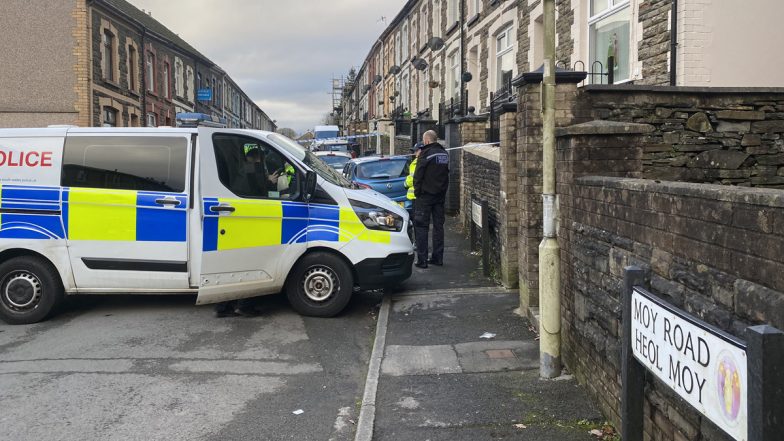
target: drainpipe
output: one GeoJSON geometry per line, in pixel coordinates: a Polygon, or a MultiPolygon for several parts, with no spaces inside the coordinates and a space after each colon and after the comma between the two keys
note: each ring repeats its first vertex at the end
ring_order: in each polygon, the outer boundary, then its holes
{"type": "Polygon", "coordinates": [[[545,378],[559,377],[561,373],[560,338],[561,323],[560,310],[560,251],[557,240],[556,221],[557,214],[556,195],[555,126],[555,0],[544,0],[544,70],[542,90],[543,134],[543,240],[539,247],[539,292],[540,314],[540,377],[545,378]]]}
{"type": "Polygon", "coordinates": [[[677,72],[677,48],[678,46],[677,31],[678,19],[677,21],[678,9],[678,0],[672,0],[671,8],[670,45],[670,86],[676,86],[677,72]]]}
{"type": "Polygon", "coordinates": [[[460,86],[460,111],[463,116],[467,114],[464,104],[466,102],[465,93],[465,83],[462,78],[465,74],[465,56],[464,45],[465,4],[465,0],[460,0],[460,14],[459,18],[460,34],[460,78],[459,82],[460,86]]]}

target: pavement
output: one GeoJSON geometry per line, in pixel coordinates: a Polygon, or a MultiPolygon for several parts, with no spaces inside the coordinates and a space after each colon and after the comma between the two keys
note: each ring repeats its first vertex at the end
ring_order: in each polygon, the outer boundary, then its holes
{"type": "Polygon", "coordinates": [[[395,293],[368,292],[355,295],[343,315],[330,319],[302,317],[292,311],[282,295],[259,298],[260,317],[215,319],[211,307],[194,306],[194,297],[117,296],[77,297],[68,302],[67,310],[47,322],[26,326],[0,326],[0,440],[352,440],[371,439],[386,440],[483,440],[488,439],[589,440],[588,427],[601,421],[600,414],[571,377],[546,382],[538,378],[538,346],[526,320],[514,315],[518,294],[504,290],[482,276],[479,257],[471,253],[453,218],[448,221],[445,266],[420,270],[395,293]],[[479,338],[485,331],[496,335],[489,339],[479,338]]]}
{"type": "Polygon", "coordinates": [[[417,271],[405,291],[391,294],[388,319],[375,403],[373,440],[487,440],[504,439],[527,440],[596,440],[589,432],[604,422],[601,414],[574,379],[567,375],[555,380],[539,379],[538,341],[527,320],[513,314],[518,305],[518,293],[501,288],[482,276],[480,257],[471,253],[464,236],[454,220],[449,220],[444,267],[431,267],[417,271]]]}

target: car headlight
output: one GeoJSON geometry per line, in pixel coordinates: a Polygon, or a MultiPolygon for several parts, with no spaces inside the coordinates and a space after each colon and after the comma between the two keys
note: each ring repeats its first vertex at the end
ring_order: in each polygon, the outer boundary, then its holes
{"type": "Polygon", "coordinates": [[[351,205],[360,220],[367,228],[376,230],[391,231],[401,231],[403,226],[403,217],[386,209],[367,203],[354,200],[350,200],[351,205]]]}

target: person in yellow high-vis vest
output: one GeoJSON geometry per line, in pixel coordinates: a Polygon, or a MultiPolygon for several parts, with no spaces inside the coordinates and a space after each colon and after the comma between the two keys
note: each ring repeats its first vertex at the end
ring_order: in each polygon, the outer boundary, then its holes
{"type": "Polygon", "coordinates": [[[417,144],[414,148],[414,158],[409,167],[409,173],[406,179],[404,184],[407,189],[407,193],[406,196],[408,200],[413,201],[416,199],[413,182],[414,180],[414,173],[416,169],[418,157],[421,150],[420,144],[417,144]]]}

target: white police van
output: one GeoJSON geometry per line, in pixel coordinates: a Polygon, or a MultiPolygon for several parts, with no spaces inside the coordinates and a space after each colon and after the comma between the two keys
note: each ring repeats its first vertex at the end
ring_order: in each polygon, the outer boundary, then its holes
{"type": "Polygon", "coordinates": [[[0,129],[0,318],[11,324],[35,323],[52,315],[67,294],[197,294],[197,305],[285,291],[293,308],[304,315],[335,316],[346,306],[356,286],[369,289],[398,284],[410,277],[414,251],[407,233],[409,220],[405,211],[380,194],[355,188],[332,168],[288,138],[276,133],[199,126],[191,128],[90,128],[0,129]]]}

